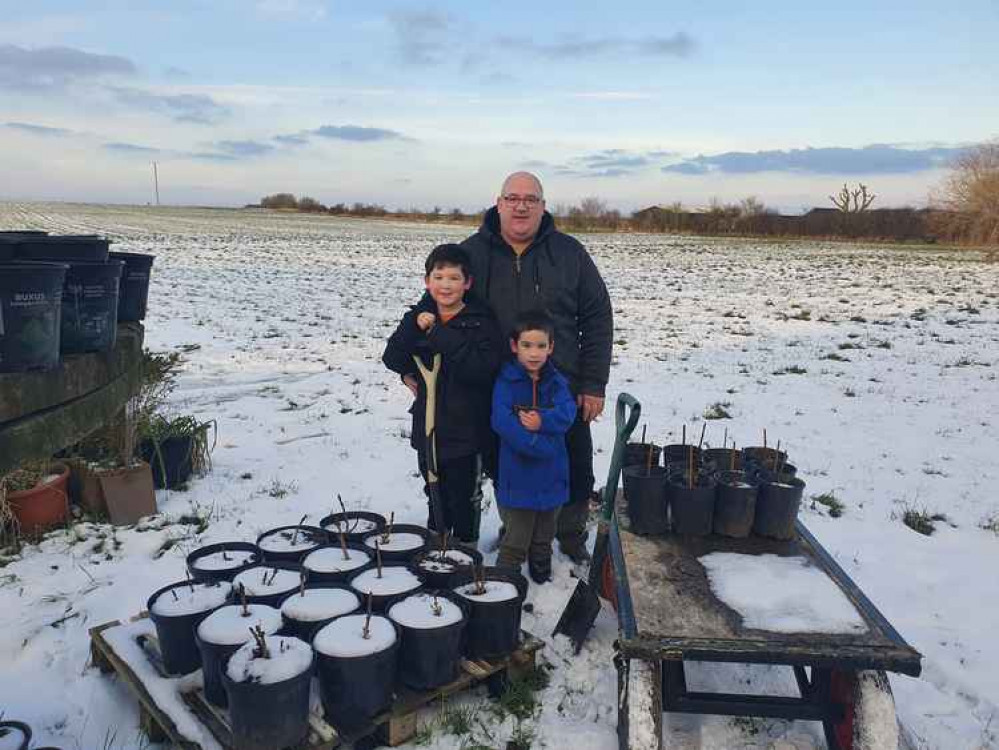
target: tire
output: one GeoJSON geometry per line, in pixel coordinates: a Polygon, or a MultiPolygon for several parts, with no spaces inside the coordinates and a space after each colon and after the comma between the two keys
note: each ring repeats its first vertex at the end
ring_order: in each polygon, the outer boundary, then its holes
{"type": "Polygon", "coordinates": [[[619,750],[663,750],[662,727],[661,663],[637,659],[630,660],[618,659],[618,730],[619,750]]]}
{"type": "Polygon", "coordinates": [[[856,672],[848,672],[836,670],[833,674],[833,698],[844,703],[846,710],[844,718],[833,726],[833,730],[843,750],[899,750],[899,731],[892,691],[886,673],[879,670],[864,670],[856,672]]]}

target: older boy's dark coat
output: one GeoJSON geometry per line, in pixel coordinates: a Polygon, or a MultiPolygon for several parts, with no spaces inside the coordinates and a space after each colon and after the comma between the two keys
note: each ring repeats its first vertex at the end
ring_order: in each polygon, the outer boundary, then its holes
{"type": "Polygon", "coordinates": [[[482,303],[469,299],[464,308],[446,324],[438,323],[426,334],[415,323],[420,311],[438,315],[436,304],[428,293],[405,314],[396,330],[389,339],[383,357],[385,366],[401,375],[413,374],[420,386],[418,395],[411,409],[413,420],[411,443],[421,454],[425,446],[426,391],[411,355],[418,354],[429,367],[434,353],[442,354],[442,370],[438,378],[436,432],[438,460],[442,461],[483,452],[488,468],[493,464],[494,440],[490,427],[490,408],[493,382],[503,357],[504,342],[491,311],[482,303]]]}

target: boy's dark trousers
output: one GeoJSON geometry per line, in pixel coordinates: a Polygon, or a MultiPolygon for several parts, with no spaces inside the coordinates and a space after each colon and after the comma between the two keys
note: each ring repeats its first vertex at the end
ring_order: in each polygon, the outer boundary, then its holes
{"type": "Polygon", "coordinates": [[[495,565],[519,571],[525,559],[529,559],[533,565],[549,570],[552,553],[552,543],[555,533],[557,509],[542,511],[529,509],[505,507],[500,504],[499,511],[504,527],[504,533],[495,565]]]}
{"type": "MultiPolygon", "coordinates": [[[[481,509],[481,463],[478,455],[473,454],[439,462],[438,470],[438,492],[441,500],[445,529],[452,537],[460,541],[473,543],[478,541],[481,509]]],[[[424,490],[428,497],[428,528],[437,532],[443,531],[436,528],[433,511],[429,506],[429,491],[425,485],[424,490]]],[[[426,468],[421,453],[419,457],[421,474],[426,477],[426,468]]]]}

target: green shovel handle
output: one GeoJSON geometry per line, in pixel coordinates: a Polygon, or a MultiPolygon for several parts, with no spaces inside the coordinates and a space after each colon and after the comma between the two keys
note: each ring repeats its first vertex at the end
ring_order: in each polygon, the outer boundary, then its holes
{"type": "Polygon", "coordinates": [[[641,416],[641,404],[636,398],[627,393],[621,392],[618,397],[616,404],[615,421],[616,434],[607,481],[605,485],[602,506],[602,519],[609,522],[613,515],[616,495],[627,443],[641,416]]]}

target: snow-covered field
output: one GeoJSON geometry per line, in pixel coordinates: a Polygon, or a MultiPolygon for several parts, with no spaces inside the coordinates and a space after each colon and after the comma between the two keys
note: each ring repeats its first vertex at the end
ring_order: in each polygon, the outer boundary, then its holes
{"type": "MultiPolygon", "coordinates": [[[[684,426],[696,437],[706,410],[732,416],[707,422],[707,443],[720,445],[724,430],[741,445],[780,440],[807,483],[806,497],[831,492],[845,507],[842,517],[830,517],[825,506],[808,502],[804,511],[809,527],[908,641],[925,655],[922,678],[891,677],[905,736],[913,747],[944,750],[999,747],[999,458],[999,267],[980,264],[978,254],[931,250],[626,235],[583,236],[608,282],[616,314],[615,357],[608,397],[626,389],[641,400],[651,440],[672,442],[684,426]],[[906,510],[943,515],[931,537],[919,534],[901,523],[906,510]]],[[[161,517],[136,529],[83,524],[52,534],[0,568],[0,713],[32,723],[41,741],[75,749],[142,747],[136,708],[125,688],[88,665],[88,627],[138,613],[153,590],[183,577],[185,552],[208,542],[254,538],[262,530],[328,514],[338,492],[350,507],[393,511],[400,522],[425,522],[425,506],[408,440],[408,391],[379,364],[383,342],[404,309],[420,293],[422,260],[434,243],[462,238],[468,229],[237,211],[49,204],[0,205],[0,229],[27,227],[108,234],[118,249],[156,253],[146,337],[153,350],[185,348],[186,365],[172,407],[220,424],[213,471],[185,492],[159,493],[161,517]],[[208,519],[203,532],[178,520],[191,513],[208,519]]],[[[616,676],[611,663],[616,620],[605,610],[581,656],[573,657],[566,641],[547,637],[575,583],[566,559],[556,554],[554,582],[531,593],[535,611],[525,615],[524,627],[547,640],[545,657],[555,668],[533,727],[536,748],[616,749],[616,676]]],[[[809,723],[666,717],[671,747],[821,749],[821,730],[809,723]]],[[[690,670],[691,686],[788,690],[794,681],[784,669],[715,667],[690,670]]],[[[595,425],[598,483],[602,484],[612,439],[612,418],[595,425]]],[[[459,748],[463,739],[437,727],[426,746],[435,750],[459,748]]],[[[496,747],[503,746],[514,727],[482,713],[496,747]]],[[[484,516],[483,547],[494,540],[499,520],[492,508],[484,516]]]]}

